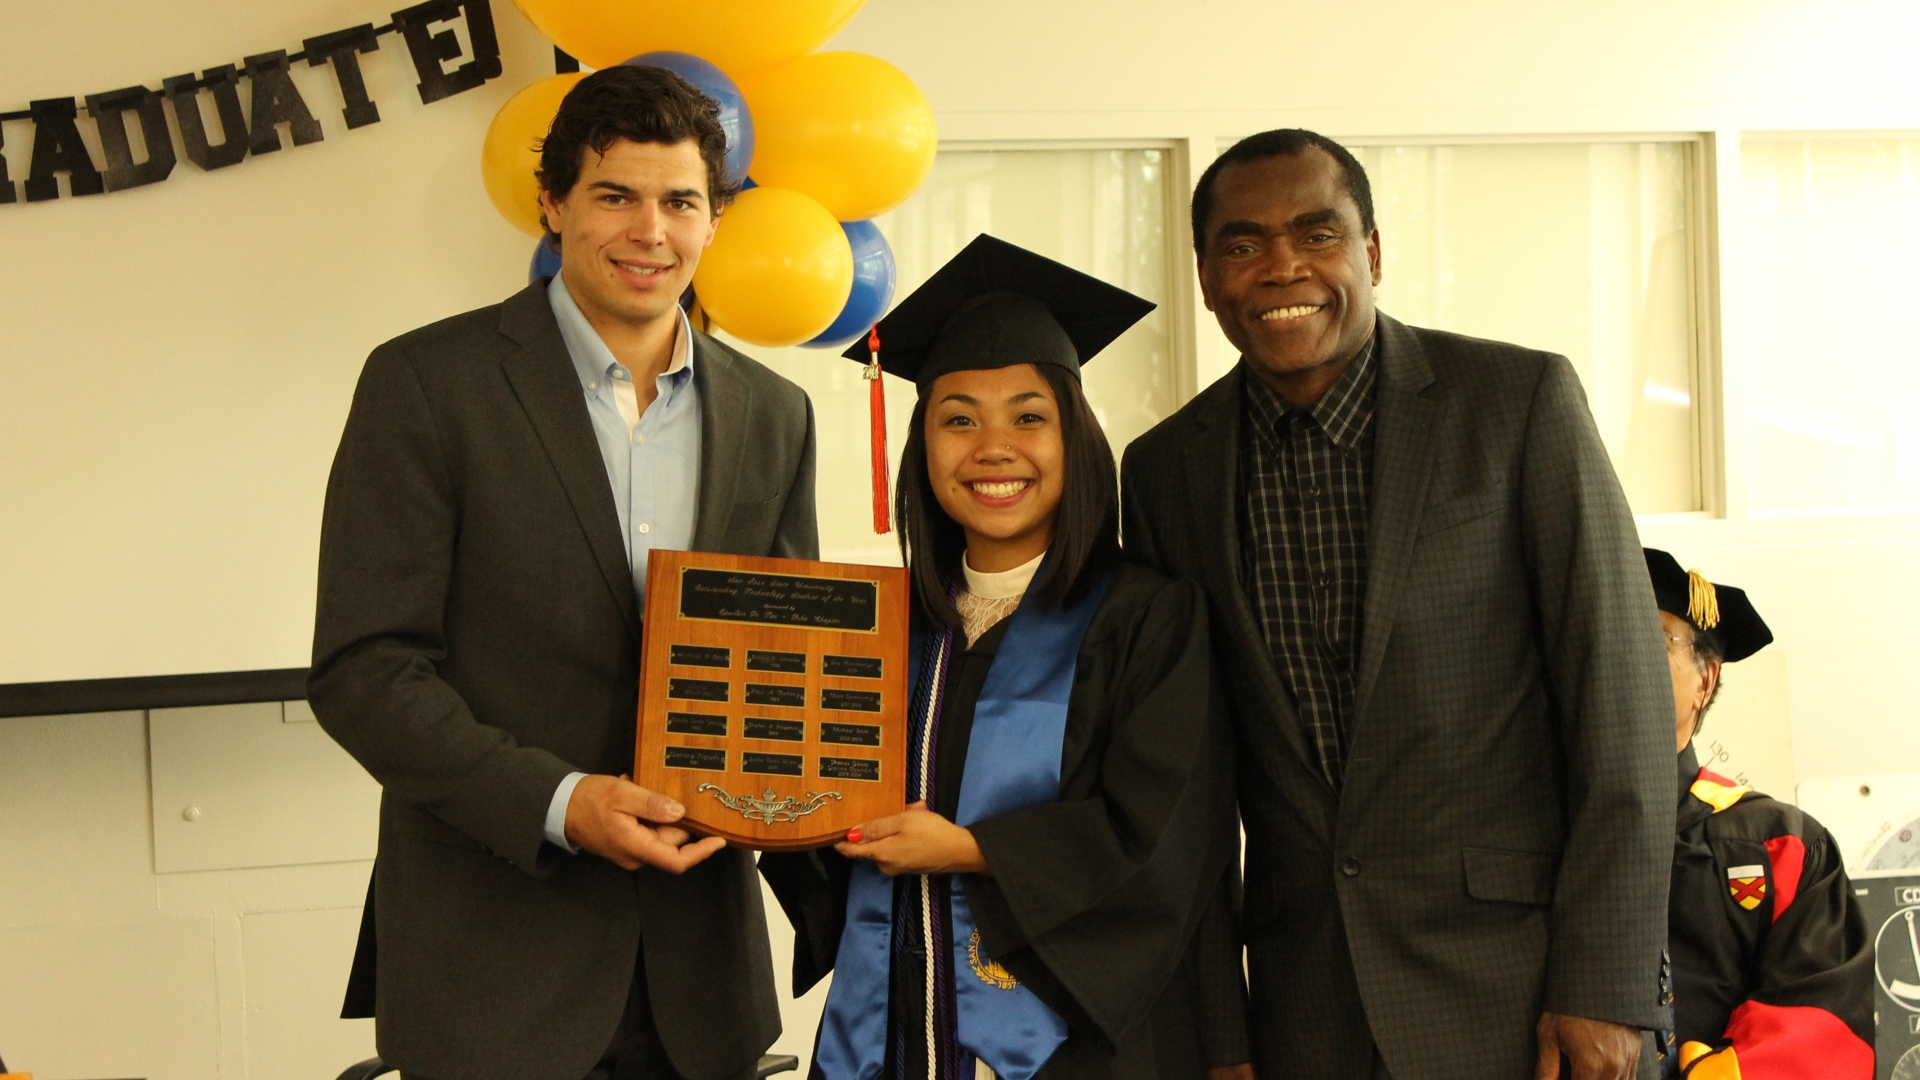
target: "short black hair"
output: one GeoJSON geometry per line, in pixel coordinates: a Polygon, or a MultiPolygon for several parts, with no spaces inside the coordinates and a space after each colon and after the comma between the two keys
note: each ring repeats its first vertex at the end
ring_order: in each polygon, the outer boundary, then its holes
{"type": "Polygon", "coordinates": [[[1303,129],[1276,129],[1246,137],[1215,159],[1201,175],[1191,200],[1193,242],[1197,256],[1205,255],[1205,225],[1213,204],[1213,186],[1218,173],[1227,166],[1247,163],[1281,155],[1299,155],[1316,148],[1330,155],[1343,171],[1346,189],[1358,209],[1363,232],[1370,234],[1375,230],[1374,209],[1369,180],[1362,165],[1346,148],[1325,136],[1303,129]]]}
{"type": "Polygon", "coordinates": [[[562,201],[578,181],[588,148],[602,155],[618,140],[669,145],[695,140],[707,171],[710,209],[718,213],[739,191],[726,177],[726,137],[719,123],[719,105],[680,76],[663,68],[619,65],[594,72],[578,82],[564,97],[547,135],[539,142],[540,166],[536,173],[541,189],[562,201]]]}
{"type": "MultiPolygon", "coordinates": [[[[1035,364],[1036,369],[1050,385],[1059,408],[1064,449],[1063,486],[1044,578],[1035,580],[1028,590],[1043,607],[1054,608],[1077,599],[1108,569],[1119,562],[1117,475],[1112,451],[1076,376],[1053,364],[1035,364]]],[[[962,627],[962,620],[951,598],[951,590],[965,580],[961,564],[966,545],[964,530],[942,509],[932,488],[926,464],[925,418],[929,399],[923,394],[915,404],[899,471],[896,510],[903,561],[909,568],[916,600],[916,614],[933,627],[962,627]]]]}

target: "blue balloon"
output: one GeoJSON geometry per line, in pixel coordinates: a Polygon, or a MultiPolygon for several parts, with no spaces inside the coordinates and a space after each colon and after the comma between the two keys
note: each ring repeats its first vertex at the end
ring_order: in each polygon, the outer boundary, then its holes
{"type": "Polygon", "coordinates": [[[854,261],[854,279],[850,296],[841,313],[829,327],[818,336],[803,344],[811,348],[840,348],[862,337],[888,310],[895,291],[897,277],[894,256],[885,238],[871,221],[841,222],[851,247],[854,261]]]}
{"type": "Polygon", "coordinates": [[[550,278],[559,275],[561,267],[561,257],[553,235],[550,234],[537,242],[529,267],[529,284],[537,283],[541,278],[550,278]]]}
{"type": "Polygon", "coordinates": [[[674,51],[655,51],[642,54],[624,62],[622,66],[650,66],[665,69],[680,76],[716,102],[720,107],[719,121],[727,141],[726,165],[729,182],[739,184],[744,180],[754,152],[754,127],[745,99],[733,81],[719,68],[693,55],[674,51]]]}

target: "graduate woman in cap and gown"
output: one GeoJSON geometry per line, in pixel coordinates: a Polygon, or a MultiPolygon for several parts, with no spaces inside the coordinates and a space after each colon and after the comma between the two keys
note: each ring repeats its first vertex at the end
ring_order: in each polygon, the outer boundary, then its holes
{"type": "MultiPolygon", "coordinates": [[[[832,850],[764,856],[761,867],[796,927],[795,994],[833,972],[811,1074],[829,1080],[1204,1077],[1195,933],[1236,850],[1230,735],[1211,669],[1201,589],[1120,561],[1114,457],[1080,387],[1080,367],[1154,305],[1015,246],[981,235],[878,325],[884,369],[915,381],[918,396],[898,475],[897,518],[915,597],[911,650],[907,809],[859,827],[832,850]]],[[[870,361],[865,343],[848,356],[870,361]]]]}
{"type": "Polygon", "coordinates": [[[1699,766],[1691,742],[1719,688],[1722,664],[1741,661],[1771,642],[1772,634],[1741,589],[1714,584],[1661,550],[1644,551],[1665,632],[1675,691],[1679,794],[1669,931],[1674,1029],[1661,1039],[1666,1075],[1698,1080],[1871,1080],[1874,1074],[1873,953],[1863,915],[1830,833],[1804,812],[1699,766]]]}

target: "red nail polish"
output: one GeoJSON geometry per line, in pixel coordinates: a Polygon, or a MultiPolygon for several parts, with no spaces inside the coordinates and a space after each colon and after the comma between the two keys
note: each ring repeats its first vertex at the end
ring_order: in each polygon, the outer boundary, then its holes
{"type": "Polygon", "coordinates": [[[860,829],[855,828],[848,831],[846,838],[847,842],[857,844],[862,842],[862,833],[860,829]]]}

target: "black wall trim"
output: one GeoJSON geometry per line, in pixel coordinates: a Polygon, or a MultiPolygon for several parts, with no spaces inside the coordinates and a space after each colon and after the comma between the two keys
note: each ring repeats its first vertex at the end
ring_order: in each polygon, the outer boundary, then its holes
{"type": "Polygon", "coordinates": [[[0,718],[102,712],[292,700],[303,700],[307,668],[283,669],[74,681],[0,684],[0,718]]]}

